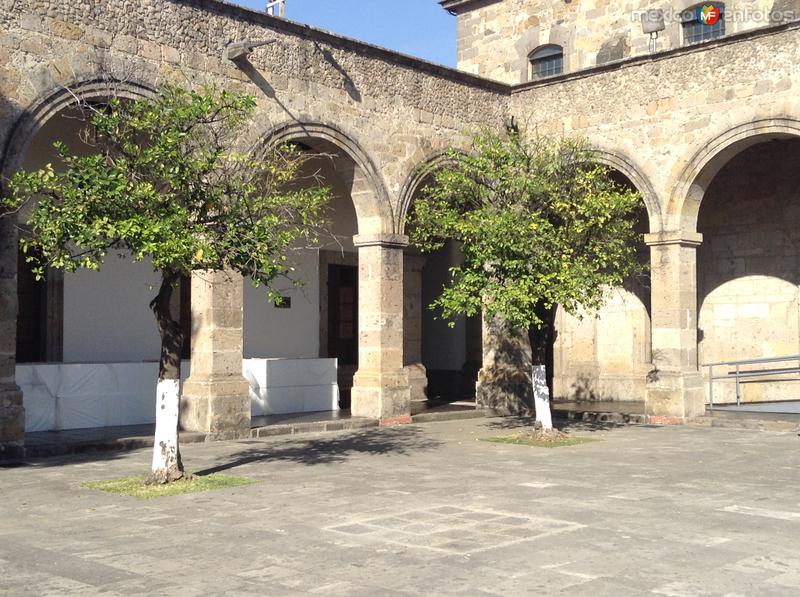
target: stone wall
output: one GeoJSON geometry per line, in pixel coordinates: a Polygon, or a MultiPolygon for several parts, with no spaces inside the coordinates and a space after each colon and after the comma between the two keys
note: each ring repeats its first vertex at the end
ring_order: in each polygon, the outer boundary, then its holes
{"type": "Polygon", "coordinates": [[[587,313],[580,320],[559,309],[556,322],[557,336],[554,353],[554,395],[557,400],[568,401],[642,401],[645,394],[647,375],[652,369],[650,342],[651,332],[648,295],[646,304],[635,294],[624,289],[614,289],[610,293],[606,303],[597,314],[587,313]]]}
{"type": "MultiPolygon", "coordinates": [[[[528,55],[538,47],[547,44],[556,44],[564,47],[564,72],[573,72],[609,62],[649,54],[649,35],[644,34],[640,19],[643,11],[652,8],[664,9],[666,30],[659,34],[658,50],[667,50],[681,47],[684,43],[679,15],[681,11],[699,4],[693,0],[678,0],[668,3],[639,0],[610,1],[606,0],[581,0],[577,2],[565,2],[561,0],[503,0],[492,2],[464,2],[451,7],[458,12],[458,69],[512,84],[529,81],[528,55]]],[[[778,20],[800,17],[800,2],[793,0],[727,0],[726,33],[737,33],[774,24],[778,20]]]]}
{"type": "Polygon", "coordinates": [[[728,132],[742,130],[731,142],[767,132],[775,122],[792,121],[800,115],[800,73],[795,66],[800,47],[800,26],[793,24],[762,32],[753,32],[706,44],[601,67],[553,81],[538,82],[515,88],[508,111],[530,130],[587,137],[602,152],[615,158],[615,165],[644,192],[649,214],[651,232],[695,227],[686,182],[694,181],[711,158],[716,138],[725,146],[728,132]]]}
{"type": "MultiPolygon", "coordinates": [[[[799,74],[795,66],[800,49],[800,30],[795,23],[764,31],[747,32],[704,45],[637,58],[565,76],[559,80],[531,83],[513,89],[509,112],[532,131],[585,136],[643,192],[649,213],[650,234],[646,239],[652,248],[652,365],[645,375],[650,413],[668,422],[677,413],[678,418],[700,414],[707,392],[697,371],[698,309],[696,247],[706,250],[697,231],[697,216],[705,204],[704,196],[720,168],[750,144],[800,134],[799,74]]],[[[787,351],[790,344],[779,330],[784,326],[792,327],[791,318],[784,324],[780,314],[792,304],[793,287],[769,290],[765,285],[764,291],[779,304],[760,311],[769,323],[762,346],[729,347],[722,341],[712,352],[722,360],[748,356],[770,356],[787,351]]],[[[769,234],[763,232],[746,235],[742,248],[769,252],[769,234]]],[[[602,388],[600,370],[615,368],[598,358],[584,363],[602,388]]],[[[760,281],[737,281],[740,302],[760,281]]],[[[619,335],[630,335],[636,326],[631,324],[621,329],[610,326],[608,343],[619,335]]],[[[573,386],[579,378],[562,367],[564,387],[573,386]]],[[[709,332],[705,327],[711,303],[707,303],[700,326],[702,342],[709,332]]],[[[575,347],[577,341],[568,325],[562,340],[575,347]]],[[[582,361],[591,348],[571,354],[572,361],[582,361]]],[[[745,329],[757,324],[743,309],[745,329]]],[[[616,386],[619,394],[628,393],[628,383],[616,386]]],[[[605,342],[593,330],[591,342],[605,342]]],[[[796,169],[789,179],[797,185],[796,169]]],[[[639,366],[631,359],[631,370],[639,366]]],[[[752,212],[761,210],[750,203],[752,212]]]]}
{"type": "Polygon", "coordinates": [[[451,143],[460,131],[471,124],[501,122],[505,110],[504,87],[457,72],[221,2],[165,0],[134,2],[119,0],[86,0],[74,2],[19,0],[1,0],[0,5],[0,65],[0,90],[5,104],[0,112],[0,142],[6,142],[12,123],[24,111],[60,87],[105,76],[114,76],[154,87],[163,81],[211,82],[258,95],[260,105],[253,131],[263,134],[281,122],[311,120],[329,122],[352,134],[372,159],[391,194],[396,194],[412,167],[433,152],[451,143]],[[277,41],[251,55],[251,63],[241,67],[222,57],[227,42],[243,39],[277,41]]]}
{"type": "MultiPolygon", "coordinates": [[[[696,247],[703,243],[696,226],[705,193],[722,167],[747,145],[775,136],[800,135],[800,72],[795,68],[800,54],[800,27],[795,22],[757,31],[745,20],[730,27],[728,37],[696,47],[678,48],[674,28],[662,38],[659,55],[645,55],[645,41],[629,18],[637,3],[448,0],[453,9],[476,8],[459,16],[460,64],[464,69],[505,82],[523,81],[529,51],[544,43],[565,43],[570,74],[513,88],[213,0],[78,0],[0,0],[0,141],[3,175],[18,166],[33,132],[72,99],[65,86],[78,93],[101,98],[111,79],[124,95],[144,94],[166,81],[196,85],[209,82],[258,97],[257,114],[249,130],[253,140],[274,134],[342,154],[334,166],[350,189],[358,219],[360,267],[366,293],[360,296],[365,331],[361,348],[367,365],[357,378],[356,400],[363,410],[389,420],[404,421],[409,377],[403,369],[403,334],[387,325],[368,327],[378,321],[400,322],[403,278],[400,198],[416,167],[446,147],[464,143],[466,131],[480,125],[499,126],[512,114],[533,132],[585,135],[601,151],[600,156],[630,179],[643,193],[649,216],[652,274],[652,367],[647,376],[648,411],[657,421],[681,420],[702,413],[703,385],[697,370],[698,308],[696,247]],[[226,44],[241,39],[276,40],[235,65],[223,56],[226,44]],[[610,62],[595,68],[598,54],[610,62]]],[[[14,230],[5,222],[0,230],[1,328],[12,330],[0,346],[0,406],[8,414],[20,407],[13,381],[13,345],[15,247],[14,230]]],[[[620,363],[642,350],[619,351],[610,343],[594,362],[620,363]]],[[[0,412],[4,438],[14,437],[13,421],[0,412]]],[[[728,3],[728,8],[773,6],[760,1],[728,3]]],[[[606,332],[593,332],[602,347],[605,333],[619,335],[617,322],[606,332]]],[[[643,320],[621,335],[641,335],[643,320]]],[[[776,1],[790,11],[795,2],[776,1]]],[[[622,302],[621,312],[636,313],[622,302]]]]}
{"type": "MultiPolygon", "coordinates": [[[[336,171],[343,176],[356,207],[359,234],[390,235],[400,228],[399,198],[403,185],[417,165],[446,147],[462,142],[464,129],[479,124],[499,125],[504,120],[508,95],[505,86],[215,0],[48,0],[0,0],[0,172],[6,176],[21,164],[34,133],[60,111],[74,102],[72,93],[88,98],[104,98],[110,89],[129,97],[146,94],[166,82],[188,85],[212,84],[257,96],[258,106],[249,133],[253,142],[279,130],[282,139],[300,139],[318,148],[337,152],[336,171]],[[248,59],[234,63],[223,56],[228,43],[243,39],[276,42],[255,51],[248,59]]],[[[21,440],[21,400],[14,383],[14,345],[16,240],[13,228],[7,220],[2,227],[0,328],[4,330],[0,352],[0,442],[21,440]]],[[[402,386],[402,375],[380,369],[364,375],[365,381],[394,380],[402,386]]],[[[192,427],[209,427],[206,431],[217,433],[214,414],[197,418],[192,427]]],[[[210,380],[194,393],[228,383],[222,376],[210,380]]],[[[375,412],[397,416],[390,405],[375,412]]],[[[365,308],[375,304],[376,297],[364,296],[365,308]]],[[[376,361],[378,367],[395,368],[394,362],[376,361]]],[[[378,336],[363,342],[387,343],[378,336]]],[[[219,397],[229,400],[225,389],[219,397]]]]}

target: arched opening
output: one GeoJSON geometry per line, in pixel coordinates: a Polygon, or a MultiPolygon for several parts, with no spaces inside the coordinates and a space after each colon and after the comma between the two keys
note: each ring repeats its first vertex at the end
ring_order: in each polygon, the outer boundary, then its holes
{"type": "MultiPolygon", "coordinates": [[[[342,158],[334,155],[330,146],[324,152],[304,143],[303,148],[313,156],[302,168],[298,184],[319,184],[329,187],[332,193],[327,230],[322,235],[320,247],[307,248],[297,247],[289,256],[294,271],[290,280],[278,281],[276,287],[284,301],[270,301],[265,289],[255,287],[246,280],[244,294],[244,359],[272,359],[274,368],[294,369],[297,378],[292,383],[297,386],[315,360],[337,359],[334,381],[338,382],[339,396],[334,399],[322,384],[309,383],[304,391],[274,389],[261,410],[254,411],[254,416],[324,411],[338,409],[347,410],[350,406],[350,392],[358,361],[358,255],[352,239],[358,232],[357,218],[351,195],[352,189],[345,180],[347,173],[340,171],[342,158]]],[[[322,371],[327,371],[335,365],[321,361],[315,364],[322,371]]]]}
{"type": "MultiPolygon", "coordinates": [[[[482,360],[482,325],[480,316],[456,318],[452,325],[429,307],[451,279],[450,268],[459,264],[463,259],[460,247],[456,241],[449,241],[440,250],[425,255],[413,246],[406,250],[404,258],[404,365],[408,372],[412,388],[413,411],[417,412],[433,409],[474,409],[476,383],[482,360]]],[[[405,185],[401,198],[402,214],[413,213],[413,202],[432,181],[436,168],[447,159],[444,154],[432,158],[416,169],[405,185]]]]}
{"type": "MultiPolygon", "coordinates": [[[[110,253],[99,273],[83,270],[69,274],[51,270],[44,281],[34,281],[29,265],[20,255],[18,275],[19,307],[17,346],[18,362],[49,362],[82,363],[151,361],[158,358],[160,343],[148,304],[158,283],[158,276],[147,263],[133,263],[127,256],[110,253]],[[38,324],[38,337],[32,333],[38,324]]],[[[92,153],[88,115],[81,107],[65,108],[51,117],[34,135],[20,164],[21,169],[32,170],[41,168],[50,162],[56,168],[60,168],[60,160],[53,144],[61,141],[76,155],[92,153]]],[[[185,328],[189,326],[188,315],[183,308],[185,328]]],[[[182,284],[183,291],[188,295],[188,284],[182,284]]],[[[184,356],[188,358],[188,344],[184,356]]]]}
{"type": "MultiPolygon", "coordinates": [[[[150,382],[154,383],[161,342],[149,305],[160,278],[146,262],[133,263],[129,256],[110,253],[99,272],[84,270],[66,274],[56,270],[49,271],[45,280],[37,281],[21,251],[15,246],[17,265],[16,380],[23,391],[27,432],[151,423],[154,415],[150,382]]],[[[90,105],[101,104],[113,94],[123,98],[141,97],[146,89],[115,89],[90,83],[76,86],[67,97],[60,93],[30,110],[17,127],[3,160],[6,176],[19,169],[34,170],[51,163],[58,170],[62,164],[53,143],[63,142],[74,155],[92,153],[89,111],[76,97],[90,105]]],[[[189,338],[191,326],[190,290],[187,278],[176,293],[174,308],[189,338]]],[[[188,359],[191,339],[184,346],[184,358],[188,359]]],[[[28,212],[24,209],[17,218],[23,223],[28,212]]]]}
{"type": "MultiPolygon", "coordinates": [[[[376,170],[363,152],[347,135],[329,125],[296,123],[276,129],[265,138],[267,143],[295,143],[310,155],[296,183],[328,186],[332,193],[327,222],[319,245],[311,248],[297,247],[290,257],[293,266],[292,281],[288,280],[280,290],[284,300],[279,303],[270,302],[263,288],[255,288],[246,283],[244,297],[244,354],[246,372],[248,360],[263,361],[267,371],[265,380],[251,379],[251,385],[258,382],[264,391],[253,407],[253,417],[266,417],[327,411],[347,412],[351,405],[351,393],[362,350],[359,325],[359,255],[353,239],[358,234],[381,232],[393,220],[376,170]]],[[[253,420],[256,425],[271,422],[267,419],[253,420]]]]}
{"type": "Polygon", "coordinates": [[[440,250],[425,256],[425,265],[421,273],[421,299],[423,307],[421,326],[422,363],[426,370],[428,386],[427,396],[431,403],[469,403],[474,401],[477,377],[482,361],[482,336],[480,316],[468,317],[460,316],[451,323],[441,318],[440,314],[429,307],[441,292],[442,288],[450,282],[450,269],[463,261],[460,245],[453,241],[449,241],[440,250]]]}
{"type": "MultiPolygon", "coordinates": [[[[699,173],[694,187],[701,202],[687,205],[687,210],[699,209],[696,228],[704,237],[697,253],[698,355],[700,364],[800,355],[800,269],[800,231],[800,138],[774,134],[751,136],[731,145],[712,158],[699,173]]],[[[796,374],[746,379],[741,386],[742,402],[776,402],[797,400],[798,383],[796,374]]],[[[714,403],[736,402],[735,383],[719,382],[714,383],[714,403]]],[[[742,366],[742,369],[770,369],[798,366],[793,363],[742,366]]],[[[714,375],[725,375],[735,367],[718,367],[714,375]]],[[[702,371],[708,383],[708,368],[702,371]]]]}
{"type": "MultiPolygon", "coordinates": [[[[652,368],[651,343],[651,306],[649,273],[627,281],[623,287],[611,290],[608,301],[600,312],[574,317],[559,309],[556,321],[556,339],[553,358],[555,400],[564,403],[592,401],[643,403],[647,376],[652,368]]],[[[422,266],[416,283],[411,275],[406,278],[406,321],[411,330],[406,332],[406,367],[411,366],[418,356],[428,384],[427,396],[431,402],[467,402],[474,399],[476,381],[482,362],[482,323],[480,317],[458,319],[452,329],[427,307],[449,280],[449,269],[462,258],[457,243],[449,242],[437,252],[419,257],[413,247],[407,261],[421,260],[422,266]],[[415,325],[414,309],[418,309],[419,334],[415,325]]],[[[636,231],[641,235],[636,254],[647,272],[651,255],[644,241],[644,234],[650,230],[655,202],[654,196],[646,180],[625,160],[603,153],[598,158],[609,167],[610,176],[620,185],[637,190],[643,195],[643,202],[637,216],[636,231]],[[630,177],[614,166],[626,169],[630,177]]],[[[403,195],[406,211],[413,210],[413,200],[430,181],[437,162],[435,158],[418,170],[417,178],[410,180],[403,195]]]]}
{"type": "MultiPolygon", "coordinates": [[[[246,283],[244,296],[245,328],[243,342],[244,358],[256,362],[245,374],[251,382],[251,394],[270,391],[259,415],[340,410],[348,407],[348,394],[359,359],[358,308],[358,257],[352,237],[358,232],[376,233],[391,229],[393,218],[374,167],[357,146],[335,128],[312,124],[281,127],[267,137],[270,142],[295,142],[314,155],[301,174],[301,180],[331,186],[334,198],[331,207],[330,235],[321,248],[298,247],[293,256],[298,287],[287,281],[281,301],[269,302],[266,291],[246,283]],[[260,367],[264,375],[248,375],[260,367]]],[[[48,276],[46,285],[35,281],[22,260],[18,288],[12,299],[22,301],[16,378],[24,394],[28,432],[153,423],[152,399],[160,342],[149,304],[160,279],[147,263],[132,263],[128,257],[110,255],[100,271],[48,276]]],[[[33,169],[58,160],[52,143],[59,140],[78,153],[92,150],[81,138],[88,122],[74,98],[55,109],[47,103],[39,115],[20,126],[4,160],[7,174],[19,168],[33,169]]],[[[174,308],[184,322],[188,339],[191,331],[191,286],[188,279],[176,296],[174,308]]],[[[94,90],[83,98],[101,102],[108,96],[94,90]]],[[[184,378],[191,372],[184,366],[184,378]]],[[[188,341],[184,357],[189,357],[188,341]]]]}
{"type": "MultiPolygon", "coordinates": [[[[651,344],[651,302],[649,273],[628,280],[621,288],[611,289],[606,304],[596,313],[586,313],[581,317],[571,315],[559,308],[556,320],[556,337],[553,359],[554,377],[553,382],[554,400],[563,403],[577,403],[582,409],[585,402],[614,402],[612,409],[620,409],[620,403],[643,402],[648,372],[652,369],[651,344]]],[[[649,248],[644,244],[644,234],[650,230],[648,211],[644,203],[639,210],[635,230],[641,236],[636,249],[639,261],[645,266],[650,264],[649,248]]],[[[618,170],[610,169],[610,175],[619,185],[641,191],[647,200],[646,192],[633,183],[630,178],[618,170]]]]}

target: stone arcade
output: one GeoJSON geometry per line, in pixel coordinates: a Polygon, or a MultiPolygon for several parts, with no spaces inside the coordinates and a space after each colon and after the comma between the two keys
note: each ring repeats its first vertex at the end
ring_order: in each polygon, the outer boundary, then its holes
{"type": "MultiPolygon", "coordinates": [[[[800,162],[800,27],[798,2],[745,0],[726,2],[724,24],[707,31],[695,22],[692,2],[661,3],[534,0],[444,0],[440,4],[458,15],[459,71],[445,68],[215,0],[80,0],[70,1],[0,0],[0,167],[3,175],[48,162],[55,139],[76,144],[75,96],[102,101],[112,88],[128,97],[144,97],[164,81],[209,81],[258,96],[258,110],[250,129],[254,141],[297,141],[320,157],[319,170],[336,195],[332,226],[340,242],[297,258],[306,287],[291,294],[292,309],[275,309],[258,292],[227,276],[199,274],[184,286],[186,317],[192,325],[191,374],[185,385],[184,427],[219,437],[243,437],[250,427],[249,387],[242,375],[242,357],[304,359],[339,358],[339,390],[354,414],[393,424],[410,421],[410,400],[432,393],[471,394],[478,369],[491,370],[494,351],[486,328],[482,352],[480,322],[462,320],[450,331],[424,309],[459,253],[455,246],[423,259],[408,243],[403,221],[430,169],[448,146],[463,146],[469,128],[503,125],[512,116],[533,131],[585,135],[620,177],[643,193],[641,258],[651,260],[651,278],[615,291],[598,319],[559,315],[555,381],[557,398],[641,401],[653,423],[682,423],[704,413],[705,387],[698,361],[797,354],[800,343],[798,166],[800,162]],[[664,8],[666,28],[652,54],[636,11],[664,8]],[[226,45],[239,40],[276,40],[237,62],[226,59],[226,45]]],[[[157,337],[147,309],[149,271],[119,261],[94,274],[52,275],[46,285],[36,285],[19,262],[14,221],[0,219],[0,446],[11,451],[23,445],[26,422],[16,365],[26,362],[142,362],[157,358],[157,337]]],[[[744,399],[786,399],[797,385],[773,383],[749,387],[744,399]]]]}

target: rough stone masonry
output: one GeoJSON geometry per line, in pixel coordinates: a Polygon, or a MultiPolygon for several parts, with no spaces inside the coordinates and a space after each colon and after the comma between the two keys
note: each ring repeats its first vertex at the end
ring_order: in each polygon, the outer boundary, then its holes
{"type": "MultiPolygon", "coordinates": [[[[674,23],[666,43],[650,55],[635,24],[624,17],[641,3],[616,9],[602,2],[554,8],[557,3],[452,0],[442,3],[459,14],[459,72],[215,0],[0,0],[0,170],[5,177],[18,168],[35,133],[78,98],[101,99],[113,91],[127,97],[145,97],[165,81],[196,85],[208,82],[256,95],[259,105],[250,130],[254,140],[284,140],[335,148],[340,154],[338,168],[349,171],[358,223],[360,352],[363,364],[355,376],[353,413],[376,417],[388,423],[407,421],[412,387],[419,388],[422,365],[404,358],[403,284],[404,216],[419,182],[418,169],[434,161],[447,146],[464,146],[471,128],[502,125],[511,115],[533,132],[583,135],[596,145],[601,158],[643,193],[651,267],[648,298],[637,303],[626,294],[598,320],[573,321],[562,315],[556,375],[557,392],[560,396],[643,401],[653,422],[680,423],[703,413],[705,386],[697,365],[705,346],[712,357],[744,357],[800,347],[800,325],[796,317],[784,325],[758,305],[775,303],[759,291],[766,277],[782,280],[783,313],[797,305],[796,232],[788,231],[783,271],[768,271],[759,265],[759,239],[770,235],[766,219],[745,243],[713,244],[725,223],[702,214],[706,196],[720,195],[716,177],[733,157],[756,150],[765,142],[782,143],[800,133],[797,60],[800,53],[800,25],[795,21],[731,25],[725,36],[701,45],[682,45],[674,23]],[[566,47],[566,72],[550,79],[530,80],[528,58],[538,45],[558,42],[566,47]],[[731,321],[731,308],[736,322],[747,329],[781,328],[761,341],[746,333],[721,353],[719,338],[731,321]],[[710,250],[707,271],[735,273],[698,293],[698,246],[710,250]],[[246,40],[276,40],[235,63],[225,58],[226,44],[246,40]],[[593,10],[614,25],[602,35],[589,32],[593,10]],[[706,239],[697,222],[708,222],[706,239]],[[726,282],[739,284],[732,295],[726,282]]],[[[197,358],[212,359],[192,387],[192,403],[204,416],[187,417],[186,426],[225,437],[238,435],[247,417],[241,378],[234,365],[214,366],[215,352],[236,359],[242,348],[240,323],[206,346],[195,344],[197,358]]],[[[20,447],[24,437],[23,399],[15,383],[17,233],[8,218],[0,223],[0,445],[9,450],[20,447]]],[[[191,307],[198,318],[211,314],[222,297],[242,297],[222,280],[191,307]]],[[[765,156],[746,159],[747,180],[764,180],[765,156]]],[[[235,323],[242,304],[226,303],[235,323]]],[[[747,202],[748,191],[740,185],[738,203],[747,202]]],[[[786,185],[774,193],[790,193],[786,185]]]]}

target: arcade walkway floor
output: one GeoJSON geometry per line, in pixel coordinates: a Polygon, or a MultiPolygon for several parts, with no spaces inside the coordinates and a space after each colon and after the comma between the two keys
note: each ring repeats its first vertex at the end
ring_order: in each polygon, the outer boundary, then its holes
{"type": "Polygon", "coordinates": [[[637,427],[575,430],[601,441],[551,450],[476,440],[510,433],[515,420],[473,419],[412,426],[185,446],[184,461],[195,471],[222,470],[259,481],[251,486],[141,502],[81,488],[80,483],[144,472],[149,458],[148,450],[33,461],[24,466],[0,468],[0,595],[435,595],[579,595],[623,597],[629,595],[799,595],[800,587],[800,438],[795,434],[726,429],[637,427]]]}

